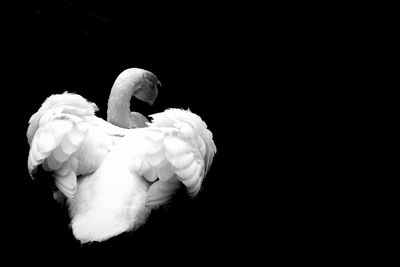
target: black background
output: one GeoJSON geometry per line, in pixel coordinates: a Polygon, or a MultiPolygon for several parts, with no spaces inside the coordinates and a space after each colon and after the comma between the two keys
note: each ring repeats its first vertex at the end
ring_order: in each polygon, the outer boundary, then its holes
{"type": "Polygon", "coordinates": [[[3,64],[7,67],[3,73],[4,99],[4,123],[9,128],[4,132],[10,142],[5,149],[12,159],[3,167],[14,170],[7,175],[10,185],[4,186],[5,200],[9,204],[4,214],[10,227],[5,228],[9,251],[42,261],[51,258],[68,262],[83,258],[92,260],[106,258],[128,260],[160,261],[166,263],[210,260],[216,257],[224,261],[239,259],[252,260],[254,255],[264,253],[273,256],[286,246],[287,228],[280,226],[283,222],[279,208],[285,200],[277,193],[276,172],[272,171],[279,162],[280,155],[266,155],[276,144],[267,140],[279,133],[271,133],[279,112],[286,112],[277,103],[276,69],[282,67],[275,60],[282,52],[274,27],[269,30],[274,36],[266,47],[267,30],[262,20],[264,12],[256,7],[248,8],[237,6],[189,6],[183,11],[176,6],[160,7],[157,12],[154,5],[82,3],[78,1],[61,1],[52,4],[41,2],[8,8],[3,14],[3,64]],[[68,225],[68,213],[53,200],[45,181],[31,180],[27,172],[26,163],[29,147],[26,140],[26,132],[29,118],[49,95],[66,91],[75,92],[96,103],[100,109],[97,115],[106,119],[108,93],[119,72],[132,67],[138,67],[154,72],[161,82],[158,98],[152,107],[133,99],[131,107],[144,115],[159,112],[169,107],[188,108],[201,116],[213,133],[218,152],[210,172],[198,197],[191,200],[183,197],[164,209],[154,211],[145,225],[132,233],[122,235],[105,242],[82,245],[74,239],[68,225]],[[269,59],[263,55],[269,50],[269,59]]]}
{"type": "Polygon", "coordinates": [[[377,76],[368,72],[373,57],[367,44],[372,44],[371,32],[380,28],[356,15],[372,17],[373,12],[363,12],[361,7],[306,4],[256,5],[250,1],[217,6],[213,3],[169,4],[112,1],[107,4],[67,0],[50,3],[39,1],[1,8],[1,69],[2,181],[2,235],[7,255],[14,255],[14,260],[77,263],[84,259],[94,262],[105,259],[135,264],[192,264],[200,261],[208,264],[233,263],[252,265],[258,259],[265,263],[340,261],[342,256],[355,255],[358,245],[370,237],[363,232],[364,222],[353,221],[366,199],[356,196],[357,192],[366,192],[359,187],[368,175],[360,175],[359,152],[370,148],[360,141],[365,134],[354,132],[370,104],[376,108],[374,101],[365,101],[362,97],[381,88],[372,83],[377,76]],[[26,165],[29,148],[25,137],[29,118],[49,95],[66,91],[76,92],[99,105],[98,116],[105,118],[109,91],[118,73],[129,67],[138,67],[154,72],[161,82],[158,99],[152,107],[133,99],[132,108],[144,114],[159,112],[169,107],[188,108],[202,117],[211,130],[218,150],[213,165],[198,197],[192,200],[182,197],[170,206],[153,212],[145,225],[131,234],[124,234],[103,243],[82,246],[73,237],[68,225],[68,213],[53,201],[45,182],[30,180],[26,165]]]}

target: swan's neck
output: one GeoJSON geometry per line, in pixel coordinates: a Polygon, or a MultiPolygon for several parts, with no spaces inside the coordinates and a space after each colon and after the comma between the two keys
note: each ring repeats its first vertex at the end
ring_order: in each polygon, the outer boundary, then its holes
{"type": "Polygon", "coordinates": [[[130,113],[130,102],[133,92],[133,87],[127,87],[123,88],[116,82],[113,87],[108,101],[107,121],[117,126],[124,128],[129,128],[130,124],[130,119],[129,115],[130,113]]]}
{"type": "Polygon", "coordinates": [[[138,117],[135,113],[131,116],[130,105],[130,101],[133,95],[137,98],[150,104],[153,103],[157,96],[157,85],[159,82],[156,76],[150,72],[145,70],[135,68],[131,68],[124,71],[118,76],[112,88],[108,102],[107,121],[117,126],[125,128],[133,128],[141,126],[145,126],[142,121],[146,119],[141,115],[138,117]]]}

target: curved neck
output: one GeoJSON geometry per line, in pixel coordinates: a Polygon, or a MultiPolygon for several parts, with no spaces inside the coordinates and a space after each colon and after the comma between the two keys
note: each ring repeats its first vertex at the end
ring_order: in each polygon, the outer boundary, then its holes
{"type": "Polygon", "coordinates": [[[130,123],[129,119],[130,109],[130,101],[133,94],[133,88],[125,86],[121,83],[117,83],[116,81],[113,86],[109,97],[108,104],[107,117],[107,121],[117,126],[125,128],[129,128],[130,123]]]}
{"type": "Polygon", "coordinates": [[[125,128],[131,128],[138,124],[134,121],[132,121],[130,106],[130,101],[133,96],[150,104],[152,104],[157,96],[157,84],[159,84],[158,80],[154,74],[145,70],[134,68],[123,71],[117,78],[111,90],[108,102],[107,121],[117,126],[125,128]]]}

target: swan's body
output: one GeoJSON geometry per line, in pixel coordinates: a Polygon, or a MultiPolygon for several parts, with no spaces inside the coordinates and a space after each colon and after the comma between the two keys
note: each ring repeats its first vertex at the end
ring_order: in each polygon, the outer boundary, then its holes
{"type": "Polygon", "coordinates": [[[39,166],[53,175],[56,189],[55,198],[66,197],[70,209],[71,223],[74,236],[82,242],[101,241],[137,227],[144,222],[151,209],[169,201],[178,188],[184,184],[191,195],[195,195],[199,192],[202,181],[209,168],[216,150],[211,133],[200,117],[188,111],[172,109],[150,116],[154,119],[146,127],[129,129],[142,123],[132,122],[126,128],[118,127],[95,116],[96,105],[87,101],[79,95],[66,93],[59,95],[52,95],[45,101],[39,111],[31,117],[27,134],[30,150],[28,161],[29,172],[33,175],[39,166]]]}

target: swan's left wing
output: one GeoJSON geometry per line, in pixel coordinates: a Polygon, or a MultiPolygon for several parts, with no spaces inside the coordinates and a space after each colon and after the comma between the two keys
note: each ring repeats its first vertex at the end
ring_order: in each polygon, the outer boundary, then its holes
{"type": "Polygon", "coordinates": [[[216,150],[212,137],[212,133],[208,130],[206,125],[199,116],[191,112],[177,109],[172,109],[151,116],[153,119],[147,128],[141,129],[142,133],[139,148],[134,151],[130,169],[137,174],[142,176],[152,183],[148,190],[146,205],[149,207],[154,207],[168,202],[181,185],[185,185],[190,195],[194,196],[199,192],[203,179],[210,167],[216,150]]]}
{"type": "MultiPolygon", "coordinates": [[[[117,138],[118,134],[123,135],[123,128],[119,132],[117,127],[113,126],[96,117],[94,114],[97,109],[96,105],[89,102],[81,96],[75,94],[63,93],[65,94],[53,95],[46,99],[41,108],[30,119],[27,133],[28,141],[30,148],[28,159],[28,169],[32,178],[40,164],[44,170],[51,173],[54,178],[54,184],[66,197],[72,198],[76,192],[77,188],[77,176],[90,174],[96,170],[113,146],[113,138],[117,138]]],[[[58,194],[54,196],[58,198],[58,194]]]]}

